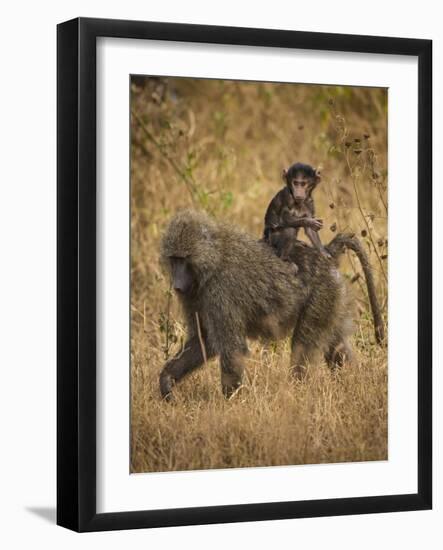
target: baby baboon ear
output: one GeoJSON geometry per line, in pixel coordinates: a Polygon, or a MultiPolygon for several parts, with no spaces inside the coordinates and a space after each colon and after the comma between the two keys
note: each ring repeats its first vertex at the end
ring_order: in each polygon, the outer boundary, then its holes
{"type": "Polygon", "coordinates": [[[285,169],[283,169],[281,175],[282,178],[285,183],[287,183],[287,170],[285,169]]]}
{"type": "Polygon", "coordinates": [[[318,184],[321,180],[321,173],[320,169],[315,169],[315,183],[318,184]]]}

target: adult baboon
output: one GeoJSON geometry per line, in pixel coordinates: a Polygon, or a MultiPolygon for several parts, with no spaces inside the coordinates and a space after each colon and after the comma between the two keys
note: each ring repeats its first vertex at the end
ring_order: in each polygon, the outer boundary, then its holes
{"type": "Polygon", "coordinates": [[[171,221],[162,239],[161,259],[171,276],[173,287],[180,299],[187,326],[187,339],[182,351],[166,363],[160,375],[160,391],[163,398],[169,398],[174,384],[214,356],[220,355],[221,381],[224,394],[228,397],[241,385],[248,338],[279,339],[292,332],[291,365],[295,375],[302,378],[308,364],[315,360],[317,353],[323,353],[331,366],[340,365],[349,360],[351,351],[347,340],[352,331],[352,302],[346,285],[335,265],[316,249],[300,242],[295,243],[291,250],[291,257],[299,267],[299,273],[295,278],[290,265],[277,257],[268,245],[224,223],[216,222],[203,213],[189,210],[178,213],[171,221]]]}

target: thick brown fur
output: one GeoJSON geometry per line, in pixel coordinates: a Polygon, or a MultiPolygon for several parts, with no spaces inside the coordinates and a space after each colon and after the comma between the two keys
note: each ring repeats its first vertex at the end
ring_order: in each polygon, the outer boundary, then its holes
{"type": "Polygon", "coordinates": [[[242,384],[243,358],[247,352],[247,338],[278,339],[292,333],[292,367],[296,376],[302,377],[308,365],[318,353],[323,353],[331,366],[339,365],[348,360],[351,352],[347,340],[352,332],[352,302],[347,287],[336,266],[316,249],[298,241],[291,249],[291,261],[295,261],[299,267],[299,275],[294,277],[291,265],[277,257],[269,245],[229,225],[215,221],[202,212],[187,210],[174,215],[164,235],[161,248],[161,263],[173,274],[172,265],[176,258],[184,259],[195,282],[189,292],[179,293],[187,328],[187,339],[182,351],[165,364],[160,376],[160,389],[163,397],[170,398],[173,385],[186,375],[202,365],[205,360],[218,355],[220,359],[223,392],[228,397],[242,384]]]}

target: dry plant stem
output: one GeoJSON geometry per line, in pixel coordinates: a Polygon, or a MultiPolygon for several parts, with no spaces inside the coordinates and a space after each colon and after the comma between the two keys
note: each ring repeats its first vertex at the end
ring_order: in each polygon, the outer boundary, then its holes
{"type": "Polygon", "coordinates": [[[142,318],[144,317],[143,313],[136,308],[132,303],[131,305],[131,310],[138,314],[142,318]]]}
{"type": "Polygon", "coordinates": [[[207,357],[205,345],[203,340],[202,335],[199,317],[198,312],[195,312],[196,321],[197,329],[198,336],[201,348],[204,363],[205,367],[207,363],[207,357]]]}
{"type": "Polygon", "coordinates": [[[387,204],[384,199],[383,195],[378,184],[376,184],[376,186],[380,200],[383,205],[384,209],[385,207],[386,214],[388,214],[388,208],[387,204]]]}
{"type": "MultiPolygon", "coordinates": [[[[387,215],[388,213],[388,207],[386,202],[380,189],[380,186],[376,182],[375,186],[377,189],[378,194],[381,202],[386,212],[387,215]]],[[[376,155],[374,150],[372,148],[368,148],[365,153],[371,153],[376,160],[376,155]]],[[[374,160],[371,165],[373,169],[375,164],[374,160]]],[[[366,168],[366,162],[365,164],[365,170],[366,168]]]]}
{"type": "Polygon", "coordinates": [[[165,346],[164,351],[166,361],[169,357],[169,350],[170,344],[169,340],[170,322],[170,307],[172,288],[172,281],[167,292],[168,297],[167,302],[166,323],[166,329],[165,346]]]}
{"type": "Polygon", "coordinates": [[[188,190],[192,200],[195,204],[195,195],[197,191],[195,185],[183,172],[173,159],[169,155],[164,149],[164,148],[154,137],[149,131],[144,124],[140,117],[132,109],[131,113],[143,131],[146,136],[155,146],[159,150],[162,155],[170,164],[179,177],[183,180],[188,190]]]}
{"type": "Polygon", "coordinates": [[[352,167],[350,163],[348,154],[346,151],[345,157],[350,174],[354,189],[357,201],[358,208],[366,226],[368,233],[370,239],[379,262],[382,273],[386,283],[388,282],[386,273],[385,272],[383,264],[373,239],[372,232],[362,207],[357,186],[356,179],[353,173],[352,167]]]}

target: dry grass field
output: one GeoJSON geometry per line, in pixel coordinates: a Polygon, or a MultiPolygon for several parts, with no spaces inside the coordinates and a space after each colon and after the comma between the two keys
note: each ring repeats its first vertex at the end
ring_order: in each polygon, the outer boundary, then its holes
{"type": "Polygon", "coordinates": [[[171,404],[160,400],[157,377],[166,359],[180,350],[185,334],[177,299],[169,292],[169,281],[158,266],[159,242],[167,221],[177,209],[190,206],[206,210],[217,218],[227,220],[261,238],[265,208],[282,184],[281,171],[297,160],[321,168],[323,179],[315,193],[317,214],[325,222],[319,236],[327,243],[339,231],[351,230],[359,235],[369,254],[385,319],[387,319],[387,91],[379,89],[176,79],[136,78],[131,83],[131,472],[142,472],[375,460],[387,460],[387,349],[376,346],[364,279],[357,259],[350,254],[343,258],[341,269],[354,291],[358,312],[354,342],[357,365],[332,374],[324,364],[312,366],[309,377],[301,383],[292,379],[289,370],[289,342],[251,342],[244,387],[228,402],[222,395],[217,361],[212,361],[175,388],[175,403],[171,404]]]}

